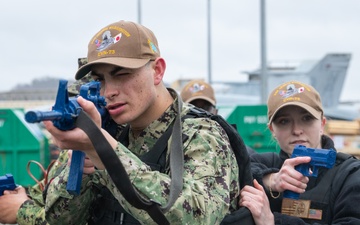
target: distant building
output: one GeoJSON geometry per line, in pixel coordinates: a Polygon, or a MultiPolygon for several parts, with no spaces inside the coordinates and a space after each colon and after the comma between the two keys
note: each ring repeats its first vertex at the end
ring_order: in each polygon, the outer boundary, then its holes
{"type": "Polygon", "coordinates": [[[53,78],[45,77],[45,78],[33,80],[31,84],[27,85],[19,85],[9,91],[5,92],[0,92],[0,108],[21,108],[26,110],[34,108],[45,107],[53,105],[56,97],[58,88],[59,78],[53,78]]]}

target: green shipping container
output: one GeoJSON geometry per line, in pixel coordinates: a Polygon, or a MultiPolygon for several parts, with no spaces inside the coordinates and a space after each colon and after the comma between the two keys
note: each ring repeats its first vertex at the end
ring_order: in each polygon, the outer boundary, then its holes
{"type": "MultiPolygon", "coordinates": [[[[17,184],[24,186],[34,185],[36,182],[29,176],[27,169],[28,162],[31,160],[38,162],[46,169],[50,161],[50,156],[48,140],[42,131],[38,124],[29,124],[24,119],[24,111],[20,109],[0,109],[0,176],[3,176],[8,173],[12,174],[17,184]]],[[[29,163],[29,170],[37,180],[41,180],[44,174],[39,166],[35,163],[29,163]]]]}
{"type": "Polygon", "coordinates": [[[240,105],[242,106],[223,106],[219,107],[219,114],[223,116],[230,124],[236,124],[237,129],[244,141],[246,145],[252,148],[256,151],[260,153],[265,152],[279,152],[279,148],[275,140],[273,139],[271,134],[267,126],[268,119],[267,118],[267,105],[252,105],[246,106],[240,105]]]}

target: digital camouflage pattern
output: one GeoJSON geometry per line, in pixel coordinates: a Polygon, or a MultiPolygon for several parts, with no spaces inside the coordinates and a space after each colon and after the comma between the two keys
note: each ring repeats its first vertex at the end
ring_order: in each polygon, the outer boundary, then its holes
{"type": "MultiPolygon", "coordinates": [[[[190,118],[183,121],[182,132],[189,137],[184,144],[184,186],[181,194],[172,207],[165,215],[171,224],[220,224],[224,216],[237,208],[237,198],[239,194],[238,166],[228,138],[225,132],[218,123],[208,118],[190,118]]],[[[99,170],[88,176],[91,182],[83,182],[80,196],[71,196],[66,191],[69,168],[67,167],[50,185],[47,193],[46,216],[50,224],[74,224],[78,225],[85,224],[89,214],[89,207],[96,197],[96,186],[106,186],[125,209],[143,224],[156,224],[146,212],[135,208],[126,201],[116,188],[106,170],[99,170]]],[[[176,116],[177,100],[171,105],[158,120],[154,121],[135,139],[130,130],[128,149],[119,142],[115,151],[125,168],[132,183],[142,196],[164,205],[167,203],[171,178],[169,168],[166,169],[166,173],[160,173],[152,170],[137,157],[149,151],[158,139],[173,121],[176,116]]],[[[180,114],[184,115],[188,112],[191,105],[184,104],[180,114]]],[[[175,99],[174,89],[170,91],[175,99]]]]}
{"type": "Polygon", "coordinates": [[[78,68],[82,67],[83,66],[88,63],[88,61],[87,57],[82,57],[84,58],[78,58],[78,68]]]}
{"type": "Polygon", "coordinates": [[[85,84],[89,82],[94,81],[90,75],[91,74],[87,74],[87,75],[80,79],[81,80],[76,80],[76,81],[68,85],[68,92],[69,96],[74,96],[78,95],[80,91],[80,87],[85,84]]]}
{"type": "MultiPolygon", "coordinates": [[[[94,80],[92,78],[90,75],[91,74],[88,74],[79,80],[77,80],[72,83],[68,85],[68,92],[70,96],[74,96],[78,95],[80,91],[80,87],[85,84],[94,80]]],[[[84,65],[87,64],[88,61],[86,57],[84,58],[78,58],[78,68],[79,68],[84,65]]]]}
{"type": "MultiPolygon", "coordinates": [[[[28,195],[31,199],[24,202],[19,209],[17,213],[17,221],[18,225],[30,225],[28,224],[37,225],[49,225],[45,218],[45,205],[40,185],[37,184],[32,187],[29,187],[28,191],[28,195]]],[[[48,180],[51,180],[58,173],[63,170],[66,165],[68,158],[67,151],[61,151],[57,160],[53,165],[48,172],[48,180]]],[[[45,186],[45,181],[44,179],[40,182],[45,186]]]]}

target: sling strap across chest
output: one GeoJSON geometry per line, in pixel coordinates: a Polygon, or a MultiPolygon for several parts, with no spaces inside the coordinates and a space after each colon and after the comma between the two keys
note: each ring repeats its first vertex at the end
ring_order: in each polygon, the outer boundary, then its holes
{"type": "MultiPolygon", "coordinates": [[[[183,184],[183,167],[184,163],[183,142],[180,113],[182,106],[181,99],[178,103],[178,113],[173,125],[173,129],[168,129],[162,136],[163,141],[158,141],[153,149],[161,149],[156,152],[143,156],[142,161],[152,161],[155,155],[158,159],[167,147],[167,141],[171,135],[172,137],[170,148],[170,161],[171,179],[169,200],[166,206],[162,207],[157,203],[151,200],[145,200],[139,195],[132,185],[123,165],[104,136],[91,119],[85,112],[81,112],[75,124],[87,133],[95,148],[100,158],[114,183],[125,199],[136,208],[146,210],[152,219],[158,224],[169,224],[169,222],[163,214],[169,210],[180,194],[183,184]]],[[[227,133],[239,166],[239,180],[241,188],[247,185],[253,185],[252,180],[252,176],[250,172],[250,160],[244,143],[242,139],[235,129],[230,125],[219,115],[206,114],[203,110],[197,111],[196,108],[192,117],[209,117],[219,123],[227,133]]],[[[250,211],[244,207],[240,207],[239,209],[225,217],[221,224],[236,224],[241,220],[243,225],[254,224],[250,211]]],[[[119,139],[124,138],[120,135],[119,139]]],[[[129,132],[123,131],[124,134],[129,132]]]]}
{"type": "Polygon", "coordinates": [[[183,167],[184,163],[182,137],[182,130],[180,114],[182,107],[182,101],[178,95],[177,113],[171,134],[173,139],[171,142],[170,150],[170,162],[171,178],[169,199],[167,204],[163,207],[160,207],[160,204],[155,202],[151,199],[147,200],[140,196],[133,186],[120,160],[117,156],[115,152],[102,133],[86,112],[81,111],[76,121],[76,126],[83,130],[89,137],[96,151],[117,188],[123,196],[130,204],[139,209],[145,210],[156,223],[165,225],[170,224],[164,214],[170,209],[182,191],[183,183],[183,167]]]}

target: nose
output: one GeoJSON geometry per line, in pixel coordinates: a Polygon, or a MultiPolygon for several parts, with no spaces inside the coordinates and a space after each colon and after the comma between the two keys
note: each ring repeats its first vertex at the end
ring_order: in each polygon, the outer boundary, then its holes
{"type": "Polygon", "coordinates": [[[295,122],[293,124],[292,131],[294,135],[301,135],[303,132],[303,125],[302,127],[301,123],[295,122]]]}
{"type": "Polygon", "coordinates": [[[107,82],[102,88],[103,94],[106,99],[112,99],[116,96],[118,95],[118,88],[111,82],[107,82]]]}

